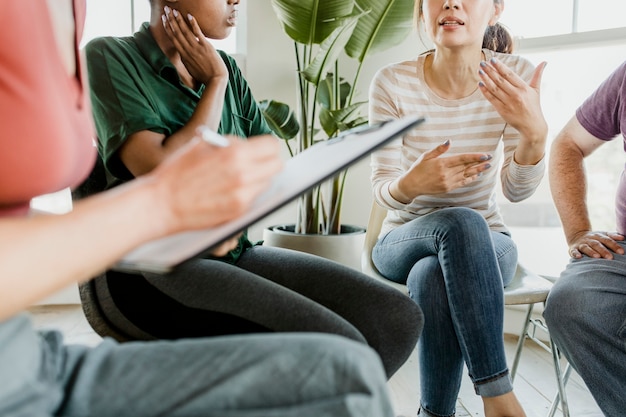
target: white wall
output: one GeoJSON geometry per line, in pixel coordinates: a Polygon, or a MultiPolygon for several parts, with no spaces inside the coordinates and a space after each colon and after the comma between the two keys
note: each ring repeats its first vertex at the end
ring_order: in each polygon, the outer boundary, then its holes
{"type": "MultiPolygon", "coordinates": [[[[273,11],[270,0],[246,1],[247,15],[246,46],[246,77],[257,100],[273,98],[295,107],[296,101],[296,69],[293,44],[283,31],[273,11]]],[[[346,224],[366,226],[371,202],[371,196],[369,159],[367,158],[351,168],[347,179],[342,222],[346,224]]],[[[425,49],[416,34],[412,33],[402,44],[388,51],[369,57],[365,62],[357,89],[357,100],[366,100],[369,84],[375,72],[384,65],[416,56],[425,49]]],[[[252,238],[260,238],[263,227],[279,223],[293,223],[295,219],[295,207],[291,205],[261,221],[249,230],[252,238]]],[[[346,67],[353,63],[348,60],[346,67]]],[[[364,105],[364,114],[368,111],[364,105]]]]}

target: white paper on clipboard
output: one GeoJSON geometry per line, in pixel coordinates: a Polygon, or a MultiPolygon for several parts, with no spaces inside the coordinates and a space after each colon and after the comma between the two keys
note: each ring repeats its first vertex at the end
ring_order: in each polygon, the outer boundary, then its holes
{"type": "Polygon", "coordinates": [[[339,137],[320,142],[286,161],[283,170],[276,175],[270,187],[256,199],[250,210],[238,218],[215,227],[178,234],[149,242],[133,250],[114,266],[113,269],[132,272],[143,271],[166,273],[170,271],[178,264],[215,246],[238,233],[274,211],[295,199],[300,195],[353,164],[381,146],[422,123],[424,119],[419,116],[409,116],[371,126],[357,128],[345,132],[339,137]]]}

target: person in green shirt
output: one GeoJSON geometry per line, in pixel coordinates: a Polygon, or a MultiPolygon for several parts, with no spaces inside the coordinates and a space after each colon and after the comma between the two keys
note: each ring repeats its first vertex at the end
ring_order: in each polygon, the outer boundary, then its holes
{"type": "MultiPolygon", "coordinates": [[[[418,306],[403,294],[353,269],[313,255],[255,244],[243,232],[237,239],[225,243],[216,251],[184,262],[169,274],[127,274],[112,270],[96,279],[104,315],[113,325],[130,338],[177,338],[258,332],[293,331],[315,331],[337,334],[368,344],[378,352],[389,378],[406,361],[415,346],[422,327],[422,314],[418,306]]],[[[238,0],[151,0],[151,20],[131,37],[105,37],[92,40],[85,48],[99,151],[103,161],[109,188],[149,172],[176,150],[196,136],[198,128],[205,126],[222,134],[231,134],[244,138],[270,132],[246,81],[233,58],[213,47],[209,40],[226,38],[236,23],[238,0]]]]}

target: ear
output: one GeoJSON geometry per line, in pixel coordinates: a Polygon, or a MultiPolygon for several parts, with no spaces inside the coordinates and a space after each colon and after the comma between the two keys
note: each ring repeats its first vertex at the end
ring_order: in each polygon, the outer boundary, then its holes
{"type": "Polygon", "coordinates": [[[499,20],[504,10],[504,0],[495,0],[494,3],[494,13],[490,20],[489,21],[489,26],[492,26],[496,24],[499,20]]]}

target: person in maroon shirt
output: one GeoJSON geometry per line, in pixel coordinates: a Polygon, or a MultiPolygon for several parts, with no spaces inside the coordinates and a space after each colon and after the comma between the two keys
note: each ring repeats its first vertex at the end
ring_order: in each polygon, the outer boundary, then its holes
{"type": "Polygon", "coordinates": [[[544,314],[552,338],[574,368],[580,374],[602,411],[608,416],[624,415],[626,408],[624,389],[626,385],[626,235],[626,177],[623,169],[615,197],[616,231],[593,231],[586,200],[587,182],[583,160],[599,147],[616,138],[626,141],[626,61],[612,73],[577,110],[575,115],[554,140],[551,150],[549,175],[552,195],[561,220],[571,259],[550,293],[544,314]]]}

